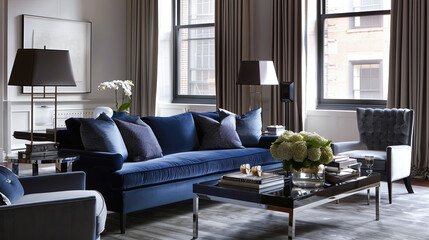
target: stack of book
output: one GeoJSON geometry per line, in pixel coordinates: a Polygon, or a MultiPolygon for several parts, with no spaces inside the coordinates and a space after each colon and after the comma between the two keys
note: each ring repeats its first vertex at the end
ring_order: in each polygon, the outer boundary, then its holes
{"type": "Polygon", "coordinates": [[[58,150],[57,145],[59,144],[52,142],[39,142],[31,144],[26,144],[26,151],[19,151],[18,154],[18,158],[22,159],[35,160],[49,160],[54,159],[58,157],[58,150]]]}
{"type": "Polygon", "coordinates": [[[282,188],[284,185],[284,181],[283,176],[273,173],[269,173],[263,172],[261,177],[250,175],[244,174],[240,173],[233,173],[224,175],[219,181],[219,185],[225,187],[233,187],[243,188],[259,192],[263,192],[270,191],[276,189],[282,188]]]}
{"type": "Polygon", "coordinates": [[[336,155],[338,156],[334,156],[334,160],[328,164],[327,164],[325,169],[326,171],[326,180],[327,182],[336,184],[337,183],[344,182],[344,181],[356,178],[360,176],[360,171],[361,163],[357,162],[357,160],[343,155],[336,155]]]}
{"type": "Polygon", "coordinates": [[[265,134],[270,135],[280,135],[285,131],[285,127],[281,125],[271,125],[267,126],[267,132],[266,130],[265,134]]]}

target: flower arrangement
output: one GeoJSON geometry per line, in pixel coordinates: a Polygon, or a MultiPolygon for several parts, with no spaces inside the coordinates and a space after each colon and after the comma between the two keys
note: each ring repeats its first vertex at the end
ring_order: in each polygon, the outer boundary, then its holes
{"type": "Polygon", "coordinates": [[[273,142],[270,148],[271,155],[276,159],[283,162],[283,170],[290,171],[292,167],[294,170],[298,171],[304,168],[316,168],[321,164],[327,164],[333,160],[333,153],[330,144],[332,142],[313,132],[308,132],[302,131],[298,133],[290,131],[286,131],[273,142]]]}
{"type": "Polygon", "coordinates": [[[122,112],[129,108],[131,104],[131,97],[132,93],[131,89],[134,85],[132,81],[130,80],[115,80],[111,81],[103,82],[99,84],[97,89],[98,91],[102,91],[106,89],[111,89],[115,90],[115,94],[116,106],[117,112],[122,112]],[[123,89],[122,96],[119,96],[122,99],[120,107],[119,105],[118,98],[118,93],[120,86],[123,89]],[[126,102],[125,103],[126,96],[130,101],[126,102]]]}

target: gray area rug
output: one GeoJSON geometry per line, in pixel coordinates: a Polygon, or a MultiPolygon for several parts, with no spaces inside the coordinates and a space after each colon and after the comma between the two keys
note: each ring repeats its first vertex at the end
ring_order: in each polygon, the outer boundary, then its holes
{"type": "MultiPolygon", "coordinates": [[[[387,189],[387,184],[383,182],[381,188],[380,221],[375,221],[374,189],[371,193],[371,205],[367,205],[365,191],[341,200],[339,204],[331,203],[299,212],[296,217],[296,240],[317,239],[323,240],[344,239],[356,240],[365,239],[373,239],[378,240],[393,239],[397,240],[429,239],[429,188],[413,186],[415,194],[408,194],[403,184],[393,184],[393,204],[388,204],[387,189]]],[[[201,200],[200,204],[199,221],[199,239],[208,239],[212,240],[225,239],[287,239],[287,228],[288,214],[284,213],[201,200]]],[[[114,239],[192,239],[192,200],[127,214],[127,234],[119,234],[119,215],[115,213],[108,214],[105,232],[101,236],[102,240],[114,239]]]]}

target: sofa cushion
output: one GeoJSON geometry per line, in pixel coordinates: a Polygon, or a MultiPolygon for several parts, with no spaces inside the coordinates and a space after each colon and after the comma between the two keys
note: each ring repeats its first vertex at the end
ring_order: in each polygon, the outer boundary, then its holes
{"type": "Polygon", "coordinates": [[[13,203],[16,204],[35,203],[40,202],[60,200],[66,200],[71,198],[88,197],[94,196],[96,199],[96,230],[97,236],[104,231],[107,214],[107,208],[103,196],[99,192],[91,190],[70,190],[68,191],[61,191],[41,193],[27,194],[15,202],[13,203]]]}
{"type": "Polygon", "coordinates": [[[156,117],[150,116],[144,117],[141,119],[150,126],[154,133],[162,149],[163,154],[166,155],[175,153],[180,152],[184,152],[194,150],[198,148],[199,144],[195,126],[193,118],[191,113],[188,112],[168,117],[156,117]]]}
{"type": "Polygon", "coordinates": [[[165,156],[161,158],[140,162],[125,162],[122,168],[112,174],[112,185],[115,190],[124,190],[138,187],[187,179],[218,173],[234,171],[239,171],[240,164],[247,163],[251,165],[263,165],[278,162],[270,154],[269,149],[259,148],[248,148],[246,149],[231,149],[219,150],[193,151],[173,154],[165,156]]]}
{"type": "Polygon", "coordinates": [[[134,123],[120,120],[116,119],[114,120],[121,134],[127,148],[128,152],[128,161],[142,161],[155,158],[162,157],[162,151],[160,146],[151,128],[138,117],[134,123]]]}
{"type": "Polygon", "coordinates": [[[246,113],[241,116],[236,115],[230,112],[223,109],[221,109],[219,113],[221,120],[228,116],[232,115],[236,116],[236,130],[244,147],[253,147],[258,146],[260,137],[261,137],[262,121],[261,112],[261,108],[257,109],[253,110],[246,113]]]}
{"type": "Polygon", "coordinates": [[[96,119],[82,119],[81,124],[80,131],[82,140],[85,150],[92,151],[98,151],[105,152],[118,153],[122,155],[124,161],[127,159],[128,153],[124,142],[122,138],[121,134],[114,121],[109,117],[103,113],[96,119]]]}
{"type": "Polygon", "coordinates": [[[219,112],[220,111],[215,111],[211,112],[191,112],[192,115],[195,123],[197,134],[199,141],[200,144],[203,138],[204,134],[204,133],[198,121],[198,116],[201,115],[217,120],[215,121],[220,121],[219,112]]]}
{"type": "Polygon", "coordinates": [[[139,120],[141,120],[140,117],[141,116],[130,116],[127,115],[123,116],[117,116],[119,117],[112,116],[112,119],[115,120],[115,119],[128,122],[134,123],[139,120]]]}
{"type": "Polygon", "coordinates": [[[69,138],[68,145],[67,143],[67,148],[77,149],[82,150],[84,150],[84,148],[81,137],[80,131],[81,121],[84,118],[70,118],[65,121],[65,122],[67,130],[67,134],[69,138]]]}
{"type": "Polygon", "coordinates": [[[19,199],[24,195],[24,190],[19,180],[16,175],[12,173],[9,169],[3,166],[0,166],[0,191],[6,198],[2,201],[5,205],[8,203],[8,199],[11,203],[13,203],[19,199]]]}
{"type": "Polygon", "coordinates": [[[221,120],[220,122],[206,116],[200,115],[198,117],[198,121],[204,133],[204,135],[200,146],[200,150],[217,149],[221,149],[242,148],[242,144],[238,135],[235,129],[235,116],[229,116],[221,120]]]}

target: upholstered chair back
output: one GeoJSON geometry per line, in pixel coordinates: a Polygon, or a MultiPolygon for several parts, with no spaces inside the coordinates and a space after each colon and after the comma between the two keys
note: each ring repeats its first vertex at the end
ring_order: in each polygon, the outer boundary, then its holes
{"type": "Polygon", "coordinates": [[[376,150],[385,151],[387,146],[396,145],[411,145],[412,140],[413,122],[413,110],[405,109],[383,109],[361,108],[357,108],[357,120],[360,137],[360,141],[365,143],[369,150],[376,150]]]}

